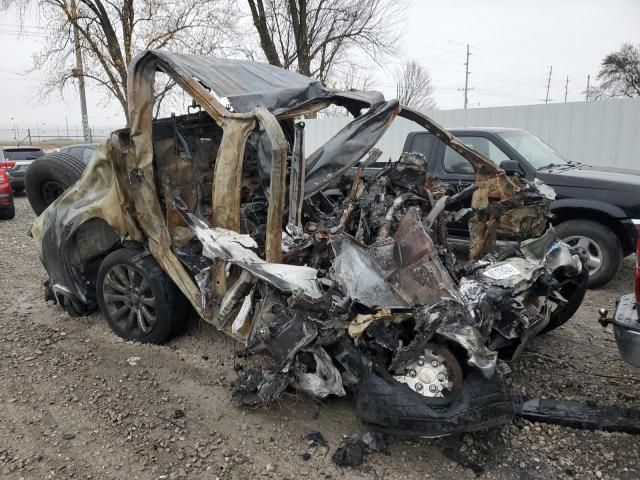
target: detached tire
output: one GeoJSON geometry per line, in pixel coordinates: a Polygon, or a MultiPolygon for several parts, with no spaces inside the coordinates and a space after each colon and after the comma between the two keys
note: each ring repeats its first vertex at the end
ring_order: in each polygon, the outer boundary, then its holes
{"type": "Polygon", "coordinates": [[[560,307],[551,313],[549,322],[540,333],[542,334],[553,330],[561,326],[571,319],[581,305],[588,288],[589,274],[585,268],[580,274],[573,278],[560,278],[560,286],[559,290],[561,295],[568,300],[566,304],[560,307]]]}
{"type": "Polygon", "coordinates": [[[108,324],[116,334],[126,340],[160,344],[168,340],[186,319],[187,315],[186,300],[173,282],[148,252],[135,248],[123,248],[110,253],[102,262],[98,272],[96,291],[99,307],[108,324]]]}
{"type": "Polygon", "coordinates": [[[428,398],[415,392],[405,385],[372,373],[362,379],[358,387],[356,398],[356,412],[360,420],[376,429],[392,434],[405,436],[436,437],[502,426],[514,419],[515,407],[511,394],[502,379],[496,375],[490,379],[486,379],[478,372],[474,371],[467,376],[458,395],[452,397],[449,405],[444,405],[441,398],[428,398]]]}
{"type": "Polygon", "coordinates": [[[555,226],[560,238],[573,247],[579,246],[585,249],[589,256],[587,267],[589,271],[588,288],[594,288],[602,286],[609,282],[617,272],[621,264],[623,255],[621,244],[615,233],[604,224],[588,220],[570,220],[555,226]]]}
{"type": "Polygon", "coordinates": [[[27,170],[25,180],[25,184],[28,200],[33,210],[38,216],[59,196],[68,188],[76,182],[81,177],[86,165],[80,160],[68,154],[62,153],[54,153],[42,157],[34,161],[27,170]]]}

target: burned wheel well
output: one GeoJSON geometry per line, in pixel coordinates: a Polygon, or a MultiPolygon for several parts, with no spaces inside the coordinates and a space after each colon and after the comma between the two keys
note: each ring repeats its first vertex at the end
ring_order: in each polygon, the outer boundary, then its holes
{"type": "Polygon", "coordinates": [[[69,243],[73,244],[75,248],[71,249],[71,260],[73,264],[80,265],[85,263],[96,257],[104,255],[113,249],[116,244],[120,242],[120,235],[107,222],[100,218],[92,218],[78,227],[70,239],[69,243]]]}
{"type": "Polygon", "coordinates": [[[626,233],[621,223],[616,219],[605,212],[599,210],[588,208],[563,208],[552,211],[553,216],[552,222],[554,226],[569,220],[588,220],[602,224],[612,230],[619,240],[625,255],[633,252],[635,247],[626,233]]]}
{"type": "Polygon", "coordinates": [[[103,258],[112,251],[118,248],[121,242],[121,236],[107,222],[100,218],[94,218],[85,222],[77,228],[70,239],[70,243],[74,247],[69,249],[70,253],[70,260],[72,264],[78,266],[82,271],[82,275],[93,287],[96,278],[98,269],[103,258]]]}

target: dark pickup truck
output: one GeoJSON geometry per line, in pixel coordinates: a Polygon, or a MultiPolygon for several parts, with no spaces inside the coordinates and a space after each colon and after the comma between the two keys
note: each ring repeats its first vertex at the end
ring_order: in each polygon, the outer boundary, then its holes
{"type": "MultiPolygon", "coordinates": [[[[604,169],[566,160],[536,136],[524,130],[505,128],[470,128],[466,129],[450,129],[452,133],[467,145],[485,155],[511,175],[520,175],[531,182],[536,178],[555,189],[556,199],[550,204],[550,210],[554,215],[553,223],[563,239],[572,246],[581,245],[589,254],[589,288],[606,284],[616,273],[623,257],[633,252],[636,244],[636,225],[640,223],[640,173],[633,171],[604,169]]],[[[422,153],[428,161],[430,175],[449,183],[458,191],[474,182],[473,168],[465,159],[428,132],[413,132],[407,136],[403,151],[422,153]]],[[[454,237],[467,237],[466,224],[452,225],[450,234],[454,237]]]]}

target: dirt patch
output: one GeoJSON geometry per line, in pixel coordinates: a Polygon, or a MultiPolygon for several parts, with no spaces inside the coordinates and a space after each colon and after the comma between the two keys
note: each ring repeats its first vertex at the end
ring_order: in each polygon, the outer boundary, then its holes
{"type": "MultiPolygon", "coordinates": [[[[331,463],[331,455],[347,435],[367,431],[355,418],[351,397],[318,402],[290,391],[269,411],[240,409],[232,402],[229,385],[247,365],[233,355],[239,346],[209,325],[194,322],[183,336],[162,347],[124,342],[112,334],[99,314],[72,319],[59,308],[44,302],[41,284],[44,272],[27,232],[34,217],[24,196],[16,197],[16,219],[0,222],[0,440],[0,476],[11,479],[32,478],[158,479],[162,478],[219,479],[270,478],[482,478],[487,479],[610,478],[633,479],[640,477],[640,443],[635,435],[584,431],[517,420],[503,429],[432,440],[390,439],[389,452],[368,455],[363,466],[341,471],[331,463]],[[308,447],[304,427],[321,431],[330,447],[320,447],[308,461],[302,458],[308,447]]],[[[511,383],[516,394],[583,400],[640,408],[640,371],[627,366],[618,357],[613,336],[596,322],[598,306],[613,308],[616,296],[632,291],[634,258],[626,258],[617,277],[606,288],[590,292],[576,316],[563,327],[535,340],[522,359],[512,364],[511,383]]]]}

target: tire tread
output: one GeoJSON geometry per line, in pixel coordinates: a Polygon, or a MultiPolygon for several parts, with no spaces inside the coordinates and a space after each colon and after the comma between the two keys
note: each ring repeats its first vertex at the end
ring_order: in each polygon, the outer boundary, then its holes
{"type": "Polygon", "coordinates": [[[37,215],[40,215],[48,206],[41,196],[41,185],[48,180],[54,180],[68,188],[80,179],[85,169],[85,164],[80,160],[66,153],[56,152],[39,158],[32,163],[27,170],[25,180],[25,184],[28,200],[32,208],[37,215]]]}

